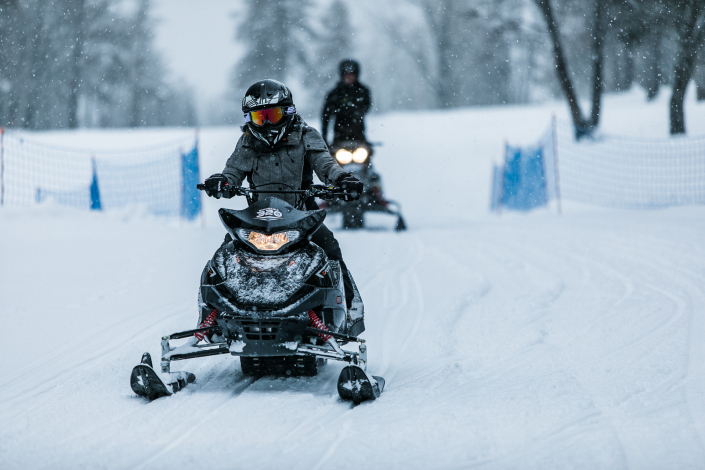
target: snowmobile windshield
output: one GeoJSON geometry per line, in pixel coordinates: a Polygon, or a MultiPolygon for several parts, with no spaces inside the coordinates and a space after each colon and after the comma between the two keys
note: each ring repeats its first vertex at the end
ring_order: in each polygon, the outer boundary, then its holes
{"type": "Polygon", "coordinates": [[[220,209],[219,213],[223,224],[233,237],[238,239],[258,252],[271,254],[285,251],[304,240],[318,229],[325,218],[325,211],[299,211],[284,201],[274,197],[266,197],[243,210],[220,209]]]}

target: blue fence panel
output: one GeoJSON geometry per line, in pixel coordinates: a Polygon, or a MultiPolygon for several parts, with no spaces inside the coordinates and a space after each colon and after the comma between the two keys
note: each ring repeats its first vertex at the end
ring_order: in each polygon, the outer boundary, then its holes
{"type": "Polygon", "coordinates": [[[197,141],[193,148],[188,154],[182,154],[182,199],[181,216],[189,220],[193,220],[200,214],[201,208],[201,198],[200,191],[196,189],[196,185],[200,182],[199,165],[198,143],[197,141]]]}
{"type": "Polygon", "coordinates": [[[510,210],[527,211],[537,207],[546,205],[548,201],[545,176],[545,165],[542,147],[527,149],[514,148],[507,146],[504,167],[496,168],[493,177],[493,189],[492,210],[498,211],[502,206],[510,210]]]}
{"type": "Polygon", "coordinates": [[[95,159],[93,158],[91,159],[92,169],[92,182],[90,188],[90,198],[91,202],[90,207],[91,210],[102,210],[102,206],[100,198],[100,193],[97,173],[95,159]]]}
{"type": "Polygon", "coordinates": [[[102,151],[52,146],[25,138],[23,133],[5,133],[3,142],[4,154],[3,204],[11,206],[25,206],[51,199],[58,203],[78,208],[107,211],[129,207],[139,207],[151,214],[163,216],[182,216],[192,220],[201,210],[200,197],[195,188],[199,178],[197,141],[182,139],[149,147],[130,149],[107,149],[102,151]]]}

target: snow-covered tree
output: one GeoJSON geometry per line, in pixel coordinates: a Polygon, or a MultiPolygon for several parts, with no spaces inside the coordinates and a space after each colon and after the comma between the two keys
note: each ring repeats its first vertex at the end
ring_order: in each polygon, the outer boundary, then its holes
{"type": "Polygon", "coordinates": [[[120,0],[2,0],[0,6],[0,124],[36,129],[87,126],[126,126],[172,124],[193,124],[193,106],[188,93],[167,84],[165,71],[154,51],[148,0],[136,0],[132,8],[120,0]]]}
{"type": "Polygon", "coordinates": [[[308,70],[308,59],[309,41],[312,36],[308,12],[310,5],[309,0],[246,0],[247,12],[238,25],[236,36],[248,49],[244,57],[235,67],[232,76],[233,96],[239,97],[253,83],[261,79],[268,78],[284,81],[296,72],[297,64],[308,70]]]}
{"type": "Polygon", "coordinates": [[[310,61],[312,68],[312,79],[313,85],[319,93],[323,94],[335,84],[339,78],[338,66],[340,61],[353,56],[353,43],[354,33],[350,21],[350,12],[344,0],[334,0],[326,10],[317,29],[316,41],[317,45],[314,56],[310,61]]]}

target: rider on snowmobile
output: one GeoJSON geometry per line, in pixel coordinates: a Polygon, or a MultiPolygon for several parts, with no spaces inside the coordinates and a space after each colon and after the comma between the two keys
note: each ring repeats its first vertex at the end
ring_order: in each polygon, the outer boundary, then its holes
{"type": "MultiPolygon", "coordinates": [[[[217,198],[231,196],[227,189],[240,187],[244,179],[259,189],[290,190],[308,189],[313,183],[313,171],[326,184],[339,186],[346,195],[343,200],[352,200],[362,193],[363,185],[357,178],[341,169],[329,152],[325,142],[317,130],[307,125],[296,111],[291,92],[284,84],[274,80],[267,79],[256,82],[248,89],[242,102],[245,124],[242,128],[243,132],[234,151],[228,160],[222,174],[214,174],[204,181],[206,193],[217,198]]],[[[311,241],[324,250],[328,258],[340,262],[343,275],[347,306],[349,309],[355,292],[338,243],[333,234],[324,224],[312,236],[311,241]]],[[[276,194],[277,197],[293,205],[297,202],[298,194],[276,194]]],[[[306,210],[317,210],[318,206],[313,198],[306,201],[306,210]]]]}
{"type": "Polygon", "coordinates": [[[322,137],[327,140],[328,125],[332,115],[335,115],[334,136],[333,142],[348,140],[365,142],[364,116],[369,110],[371,106],[371,97],[369,89],[358,81],[360,66],[356,61],[348,59],[341,62],[339,66],[340,81],[334,89],[327,95],[322,115],[322,137]]]}

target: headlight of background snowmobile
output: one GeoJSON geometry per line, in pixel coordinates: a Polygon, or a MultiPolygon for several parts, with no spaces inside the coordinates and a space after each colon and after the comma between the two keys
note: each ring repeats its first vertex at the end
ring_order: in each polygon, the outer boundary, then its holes
{"type": "Polygon", "coordinates": [[[353,153],[345,149],[340,149],[336,152],[335,156],[338,162],[342,164],[346,164],[350,163],[353,159],[353,153]]]}
{"type": "Polygon", "coordinates": [[[295,241],[300,238],[300,232],[297,230],[291,230],[274,233],[270,235],[245,229],[237,229],[236,233],[239,239],[250,244],[260,251],[277,251],[287,244],[295,241]]]}
{"type": "Polygon", "coordinates": [[[367,149],[360,147],[362,148],[357,148],[352,154],[352,160],[355,162],[360,164],[365,162],[369,154],[367,150],[367,149]]]}

